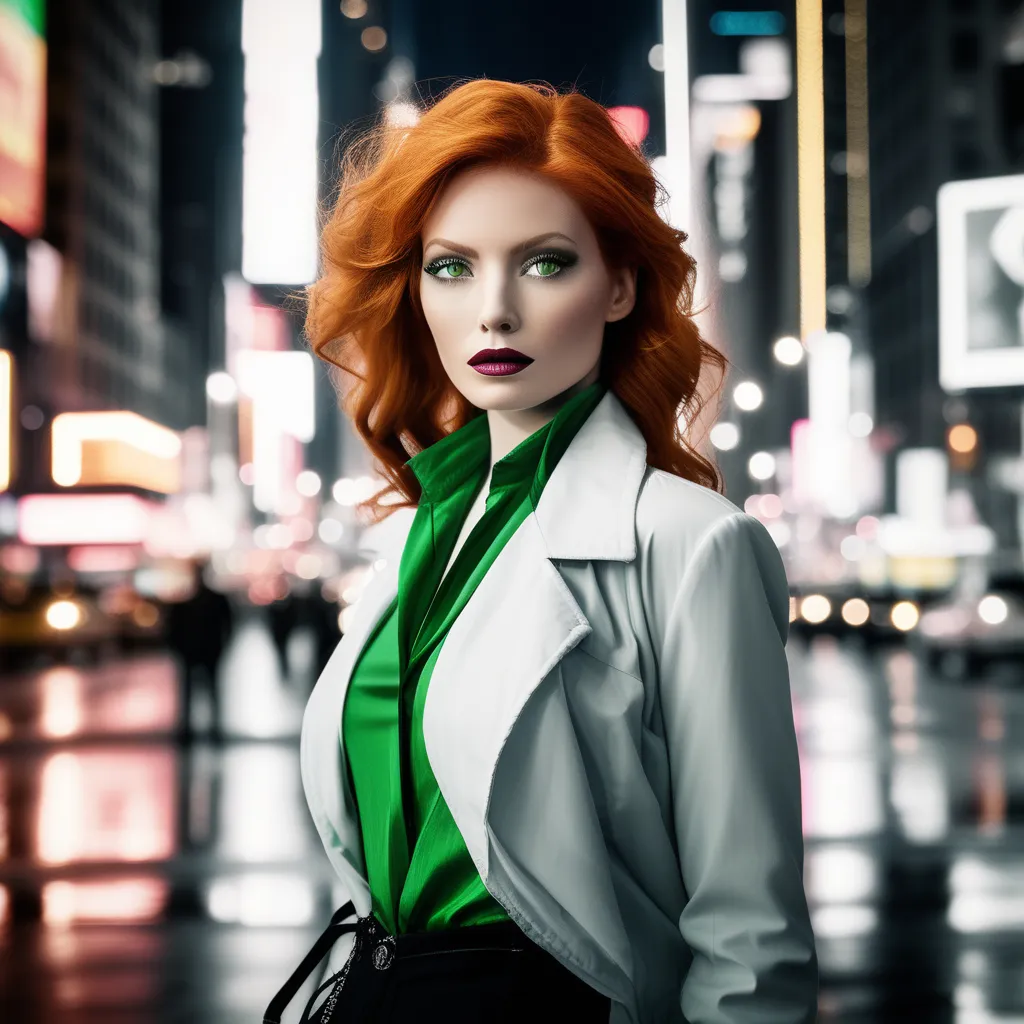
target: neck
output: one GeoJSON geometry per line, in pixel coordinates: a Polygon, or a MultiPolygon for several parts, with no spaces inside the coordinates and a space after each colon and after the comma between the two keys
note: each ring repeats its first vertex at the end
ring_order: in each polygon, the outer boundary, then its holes
{"type": "Polygon", "coordinates": [[[487,411],[491,450],[490,469],[519,444],[554,418],[561,407],[575,395],[598,380],[598,368],[596,367],[586,377],[541,405],[527,409],[517,410],[491,410],[487,411]]]}

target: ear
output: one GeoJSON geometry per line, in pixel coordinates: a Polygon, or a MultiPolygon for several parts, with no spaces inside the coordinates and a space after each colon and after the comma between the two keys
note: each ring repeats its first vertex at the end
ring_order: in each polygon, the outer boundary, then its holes
{"type": "Polygon", "coordinates": [[[635,308],[636,294],[637,273],[636,268],[622,267],[610,270],[610,303],[605,322],[614,322],[624,318],[635,308]]]}

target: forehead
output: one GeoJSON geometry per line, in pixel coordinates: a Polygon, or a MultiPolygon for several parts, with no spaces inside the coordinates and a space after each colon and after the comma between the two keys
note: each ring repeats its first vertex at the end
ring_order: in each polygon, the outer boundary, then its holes
{"type": "Polygon", "coordinates": [[[468,169],[457,174],[444,188],[423,227],[423,238],[437,234],[465,243],[506,240],[513,244],[526,237],[548,231],[561,231],[573,238],[588,225],[585,215],[574,199],[559,185],[536,173],[512,168],[485,166],[468,169]]]}

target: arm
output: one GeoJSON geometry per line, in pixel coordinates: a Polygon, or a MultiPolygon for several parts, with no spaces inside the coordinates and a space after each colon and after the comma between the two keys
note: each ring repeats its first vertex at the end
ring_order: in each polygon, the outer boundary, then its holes
{"type": "Polygon", "coordinates": [[[694,957],[681,991],[681,1009],[689,1024],[800,1024],[815,1021],[817,1001],[817,959],[802,880],[803,856],[800,780],[785,645],[788,629],[788,584],[780,556],[766,529],[750,515],[735,513],[712,524],[697,545],[663,621],[660,688],[670,762],[675,830],[683,882],[689,898],[678,925],[694,957]]]}

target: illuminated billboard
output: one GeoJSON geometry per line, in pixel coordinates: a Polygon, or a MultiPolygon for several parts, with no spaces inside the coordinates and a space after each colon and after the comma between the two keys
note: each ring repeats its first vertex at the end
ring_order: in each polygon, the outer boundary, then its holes
{"type": "Polygon", "coordinates": [[[18,537],[22,543],[30,545],[47,545],[142,544],[148,536],[156,505],[132,494],[40,494],[23,496],[18,503],[18,537]]]}
{"type": "Polygon", "coordinates": [[[315,434],[314,393],[314,365],[309,352],[291,351],[287,352],[250,350],[238,353],[237,361],[239,385],[242,395],[251,400],[251,452],[253,471],[253,502],[260,511],[280,511],[288,493],[294,489],[294,481],[299,468],[297,442],[309,442],[315,434]]]}
{"type": "Polygon", "coordinates": [[[317,276],[317,222],[319,101],[317,62],[321,47],[321,6],[319,0],[291,0],[286,6],[275,0],[242,0],[242,49],[245,56],[242,213],[242,274],[248,282],[293,285],[309,283],[317,276]]]}
{"type": "Polygon", "coordinates": [[[175,432],[130,411],[64,413],[57,416],[52,423],[52,474],[54,482],[63,487],[127,485],[167,494],[177,493],[181,486],[181,437],[175,432]]]}
{"type": "Polygon", "coordinates": [[[43,222],[45,135],[45,89],[46,49],[44,39],[44,0],[0,0],[0,219],[23,236],[38,234],[43,222]]]}
{"type": "Polygon", "coordinates": [[[1024,385],[1024,175],[1002,177],[951,182],[943,185],[938,194],[940,384],[945,390],[956,392],[970,388],[1024,385]]]}

